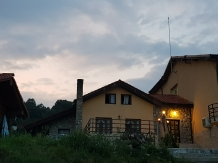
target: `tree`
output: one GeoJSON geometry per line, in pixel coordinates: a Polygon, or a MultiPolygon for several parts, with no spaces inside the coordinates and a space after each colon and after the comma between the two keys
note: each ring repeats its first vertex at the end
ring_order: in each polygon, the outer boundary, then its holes
{"type": "Polygon", "coordinates": [[[73,102],[65,100],[60,100],[62,99],[58,100],[57,100],[55,104],[51,109],[51,112],[48,114],[52,114],[63,111],[63,110],[70,109],[72,106],[73,102]]]}

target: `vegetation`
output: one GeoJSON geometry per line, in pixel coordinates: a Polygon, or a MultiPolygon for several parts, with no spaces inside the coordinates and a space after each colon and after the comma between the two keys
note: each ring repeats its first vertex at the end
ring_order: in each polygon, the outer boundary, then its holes
{"type": "Polygon", "coordinates": [[[53,107],[52,108],[46,107],[42,104],[43,103],[37,105],[35,100],[32,98],[31,98],[24,102],[27,109],[29,113],[29,117],[24,120],[22,119],[12,120],[12,124],[16,124],[20,130],[24,125],[26,125],[27,124],[43,118],[56,113],[64,110],[69,109],[72,107],[73,102],[65,100],[57,100],[53,107]]]}
{"type": "Polygon", "coordinates": [[[110,141],[110,140],[101,135],[92,136],[79,132],[75,132],[69,136],[63,137],[57,140],[46,137],[42,135],[37,135],[36,137],[32,137],[28,134],[22,134],[18,135],[14,134],[11,134],[12,136],[0,139],[0,162],[9,163],[50,163],[112,163],[110,162],[117,163],[172,163],[181,162],[172,157],[166,148],[157,148],[153,145],[143,145],[133,148],[126,143],[125,141],[119,140],[110,141]]]}
{"type": "Polygon", "coordinates": [[[176,142],[176,141],[173,134],[169,133],[164,136],[166,137],[163,137],[161,144],[161,145],[166,147],[169,148],[178,148],[179,146],[176,142]]]}

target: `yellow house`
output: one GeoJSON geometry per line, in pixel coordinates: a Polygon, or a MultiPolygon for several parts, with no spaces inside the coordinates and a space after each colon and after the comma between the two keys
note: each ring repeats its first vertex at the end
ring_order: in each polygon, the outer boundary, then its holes
{"type": "Polygon", "coordinates": [[[171,58],[162,77],[154,86],[149,92],[151,94],[175,94],[180,96],[194,103],[194,107],[192,113],[192,127],[193,133],[194,143],[202,147],[214,148],[218,148],[217,134],[218,136],[218,129],[216,125],[215,125],[218,119],[216,119],[216,104],[218,101],[218,55],[207,54],[209,55],[197,55],[175,56],[171,57],[171,58]],[[210,116],[209,112],[208,107],[210,107],[210,116]]]}
{"type": "Polygon", "coordinates": [[[109,133],[116,133],[123,132],[128,124],[131,129],[142,132],[155,132],[153,114],[153,99],[147,94],[124,82],[120,80],[117,81],[92,92],[84,96],[83,100],[82,113],[82,127],[92,132],[109,133]]]}
{"type": "MultiPolygon", "coordinates": [[[[118,136],[126,130],[131,130],[132,132],[149,133],[153,133],[157,135],[158,118],[162,118],[163,114],[169,115],[166,120],[167,127],[175,136],[178,143],[192,143],[191,112],[193,105],[191,102],[177,95],[150,95],[140,90],[121,80],[116,81],[98,89],[85,95],[82,94],[83,79],[78,79],[77,92],[77,98],[74,102],[72,108],[34,122],[25,126],[26,130],[32,133],[36,133],[41,131],[42,126],[49,126],[49,135],[68,133],[73,130],[75,130],[75,126],[84,131],[90,133],[102,133],[111,136],[118,136]]],[[[160,122],[161,125],[164,122],[160,122]]]]}

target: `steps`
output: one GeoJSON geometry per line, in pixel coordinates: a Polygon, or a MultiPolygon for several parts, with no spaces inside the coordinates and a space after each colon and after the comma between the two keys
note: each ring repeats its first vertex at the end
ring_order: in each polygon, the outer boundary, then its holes
{"type": "Polygon", "coordinates": [[[218,163],[218,149],[210,149],[192,148],[169,148],[170,153],[175,157],[178,158],[183,158],[191,162],[200,163],[218,163]]]}

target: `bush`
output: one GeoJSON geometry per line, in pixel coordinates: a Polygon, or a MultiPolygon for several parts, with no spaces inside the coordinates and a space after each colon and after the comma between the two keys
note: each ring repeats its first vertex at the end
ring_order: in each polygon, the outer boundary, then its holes
{"type": "Polygon", "coordinates": [[[162,138],[161,146],[163,146],[169,148],[178,148],[179,146],[176,142],[176,141],[173,134],[169,133],[168,134],[167,133],[163,139],[162,138]]]}
{"type": "Polygon", "coordinates": [[[28,134],[24,134],[2,138],[0,140],[0,162],[9,163],[30,163],[50,163],[48,162],[57,163],[96,163],[100,162],[105,163],[111,163],[109,162],[120,163],[124,162],[129,163],[160,163],[169,162],[173,163],[177,161],[170,154],[167,148],[157,148],[151,144],[141,144],[136,148],[132,148],[128,141],[118,140],[111,141],[102,135],[91,135],[85,134],[81,132],[75,132],[68,136],[64,137],[57,140],[52,139],[40,134],[34,137],[28,134]]]}

